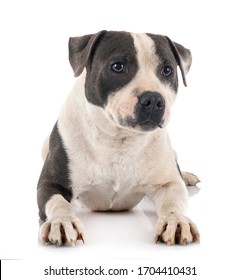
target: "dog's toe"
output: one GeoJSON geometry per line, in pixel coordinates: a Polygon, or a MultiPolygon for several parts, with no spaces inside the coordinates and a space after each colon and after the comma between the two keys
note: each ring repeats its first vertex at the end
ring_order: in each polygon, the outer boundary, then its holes
{"type": "Polygon", "coordinates": [[[39,235],[40,240],[44,245],[49,243],[49,234],[51,226],[51,223],[47,222],[46,222],[42,224],[40,228],[39,235]]]}

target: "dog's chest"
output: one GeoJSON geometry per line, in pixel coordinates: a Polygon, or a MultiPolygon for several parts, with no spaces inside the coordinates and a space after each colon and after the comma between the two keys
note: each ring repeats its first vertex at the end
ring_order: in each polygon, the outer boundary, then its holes
{"type": "Polygon", "coordinates": [[[71,177],[74,197],[78,197],[86,206],[93,210],[97,210],[101,211],[106,210],[122,210],[130,208],[136,205],[144,195],[139,190],[139,185],[143,184],[148,171],[147,170],[143,151],[139,152],[136,152],[138,146],[129,145],[124,143],[112,143],[108,145],[99,145],[94,151],[90,149],[85,153],[84,157],[75,155],[71,162],[71,177]]]}

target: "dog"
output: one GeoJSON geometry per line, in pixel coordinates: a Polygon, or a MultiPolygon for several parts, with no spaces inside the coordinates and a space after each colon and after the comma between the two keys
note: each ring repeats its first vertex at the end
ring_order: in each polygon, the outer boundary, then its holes
{"type": "Polygon", "coordinates": [[[119,211],[131,209],[147,196],[155,203],[158,219],[154,233],[156,243],[177,244],[188,244],[199,240],[200,236],[196,225],[184,215],[188,200],[187,185],[195,185],[200,180],[192,173],[181,173],[174,150],[172,149],[166,128],[170,118],[170,111],[177,94],[178,86],[177,68],[179,66],[184,85],[186,86],[186,76],[191,65],[192,58],[189,50],[165,36],[146,33],[132,33],[120,31],[101,31],[97,33],[69,39],[69,60],[76,78],[76,83],[64,105],[49,137],[45,142],[43,149],[44,163],[37,187],[37,197],[40,217],[43,221],[39,231],[39,238],[43,244],[67,245],[72,246],[79,240],[84,241],[84,231],[82,222],[74,213],[73,202],[77,200],[93,211],[119,211]]]}

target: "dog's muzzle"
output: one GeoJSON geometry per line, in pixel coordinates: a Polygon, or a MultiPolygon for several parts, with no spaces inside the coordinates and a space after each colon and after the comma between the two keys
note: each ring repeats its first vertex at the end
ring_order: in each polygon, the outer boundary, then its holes
{"type": "Polygon", "coordinates": [[[160,93],[154,92],[145,92],[139,96],[139,99],[135,107],[135,113],[137,124],[144,130],[151,130],[161,126],[163,122],[163,117],[165,109],[165,101],[163,97],[160,93]]]}

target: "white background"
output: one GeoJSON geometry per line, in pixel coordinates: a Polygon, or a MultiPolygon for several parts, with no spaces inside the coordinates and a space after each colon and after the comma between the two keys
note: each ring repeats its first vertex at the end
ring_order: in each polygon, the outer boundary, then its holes
{"type": "MultiPolygon", "coordinates": [[[[229,0],[225,1],[163,1],[159,0],[137,1],[126,0],[78,1],[45,0],[37,1],[0,1],[0,114],[1,144],[0,161],[1,165],[0,224],[0,259],[22,259],[3,262],[2,279],[24,279],[29,275],[34,279],[47,279],[42,270],[50,265],[57,267],[66,266],[76,268],[84,266],[92,267],[101,265],[136,269],[139,265],[162,266],[196,266],[198,274],[194,279],[206,279],[223,276],[235,280],[238,274],[239,244],[239,134],[240,111],[239,107],[240,53],[239,26],[240,26],[238,1],[229,0]],[[36,188],[38,177],[42,167],[41,152],[42,143],[56,120],[62,104],[74,83],[73,73],[68,61],[67,43],[68,37],[94,33],[102,29],[111,30],[125,30],[133,32],[147,32],[167,35],[175,41],[191,49],[193,57],[192,67],[187,77],[188,87],[184,88],[181,83],[169,129],[173,146],[177,150],[181,169],[197,173],[201,180],[199,192],[190,198],[188,214],[199,227],[201,234],[201,243],[188,246],[176,246],[156,245],[153,241],[153,231],[155,216],[151,206],[145,202],[137,207],[132,212],[111,214],[94,214],[86,212],[81,215],[86,227],[86,245],[79,244],[74,248],[58,248],[41,246],[38,242],[38,220],[36,200],[36,188]]],[[[77,279],[81,276],[68,278],[77,279]]]]}

